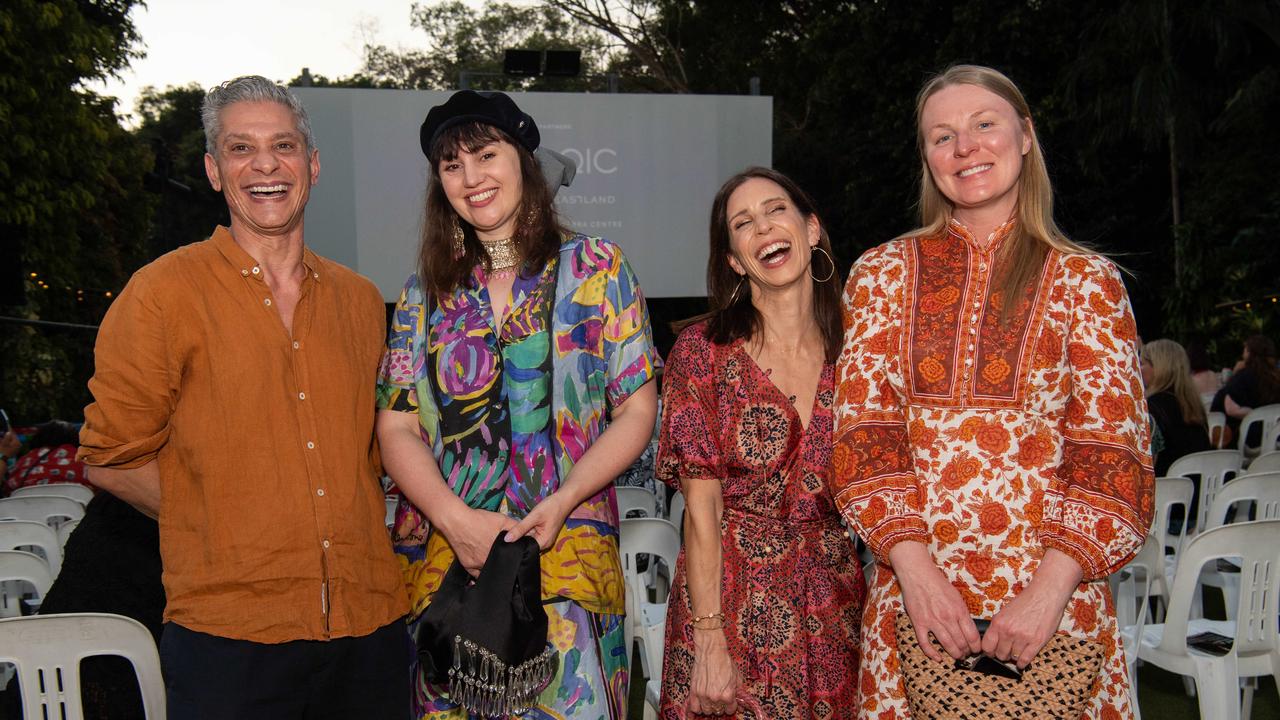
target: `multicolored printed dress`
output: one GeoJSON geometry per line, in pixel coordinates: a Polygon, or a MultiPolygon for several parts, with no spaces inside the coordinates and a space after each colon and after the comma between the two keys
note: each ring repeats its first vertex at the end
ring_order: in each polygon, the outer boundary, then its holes
{"type": "Polygon", "coordinates": [[[1085,577],[1065,609],[1059,631],[1102,643],[1106,658],[1086,717],[1111,719],[1131,717],[1126,669],[1118,637],[1115,610],[1105,579],[1137,552],[1151,523],[1153,483],[1147,417],[1135,345],[1137,331],[1117,268],[1102,256],[1049,252],[1037,280],[1020,297],[1003,298],[997,287],[999,249],[1014,227],[1003,226],[984,244],[954,220],[941,235],[893,241],[866,252],[854,266],[844,296],[845,342],[838,364],[832,491],[840,508],[879,559],[864,619],[859,717],[882,719],[910,717],[897,658],[895,616],[902,608],[900,589],[887,562],[888,551],[901,540],[921,541],[963,597],[973,617],[991,618],[1027,585],[1049,547],[1065,553],[1081,565],[1085,577]]]}
{"type": "MultiPolygon", "coordinates": [[[[654,377],[658,362],[645,302],[629,264],[617,246],[599,238],[574,235],[565,240],[558,255],[539,275],[515,279],[510,309],[501,328],[494,328],[484,269],[477,267],[468,283],[450,295],[428,300],[416,274],[410,277],[395,310],[378,389],[379,408],[417,413],[423,442],[431,448],[446,482],[470,507],[522,516],[556,490],[607,424],[607,413],[654,377]]],[[[549,639],[561,653],[559,674],[524,718],[613,720],[625,717],[629,664],[622,623],[624,603],[615,494],[611,485],[572,511],[552,548],[542,554],[542,589],[550,624],[549,639]]],[[[455,557],[447,542],[410,503],[402,500],[394,526],[394,543],[400,558],[416,624],[455,557]]],[[[414,718],[454,719],[469,715],[449,700],[445,689],[427,684],[414,667],[414,718]]]]}
{"type": "MultiPolygon", "coordinates": [[[[720,481],[724,507],[722,526],[722,602],[729,653],[743,679],[745,692],[758,700],[766,718],[853,718],[859,651],[859,623],[866,588],[856,553],[829,493],[834,367],[825,365],[807,429],[789,398],[778,389],[747,353],[741,341],[719,346],[704,338],[705,323],[685,328],[673,348],[664,376],[664,410],[657,465],[658,477],[679,489],[681,482],[720,481]]],[[[694,655],[684,550],[679,555],[668,608],[660,716],[665,720],[684,719],[694,655]]]]}

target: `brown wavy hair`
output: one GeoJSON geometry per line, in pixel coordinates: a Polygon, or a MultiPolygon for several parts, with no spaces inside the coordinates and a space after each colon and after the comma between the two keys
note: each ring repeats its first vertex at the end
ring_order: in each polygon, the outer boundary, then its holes
{"type": "Polygon", "coordinates": [[[1280,401],[1280,369],[1276,368],[1277,352],[1276,344],[1268,337],[1260,334],[1251,336],[1245,341],[1244,346],[1250,355],[1245,361],[1245,367],[1251,370],[1257,379],[1256,386],[1260,394],[1258,405],[1272,404],[1280,401]]]}
{"type": "MultiPolygon", "coordinates": [[[[780,186],[804,219],[818,218],[820,231],[818,245],[834,261],[830,239],[811,198],[790,178],[770,168],[751,167],[728,179],[717,192],[712,206],[709,229],[710,249],[707,271],[708,312],[676,324],[677,331],[703,320],[708,321],[705,332],[707,339],[718,344],[726,344],[740,338],[751,339],[762,331],[762,316],[750,301],[750,282],[735,272],[728,263],[731,252],[727,205],[731,194],[748,180],[755,178],[768,180],[780,186]]],[[[842,342],[839,285],[836,269],[833,262],[830,276],[824,281],[813,280],[813,307],[814,319],[822,333],[827,361],[836,362],[842,342]]]]}
{"type": "Polygon", "coordinates": [[[504,142],[512,146],[519,155],[522,190],[515,240],[521,255],[521,275],[538,274],[556,255],[567,231],[561,223],[553,203],[554,193],[544,178],[539,163],[532,153],[499,128],[478,121],[457,124],[445,130],[436,141],[429,156],[430,174],[426,194],[419,253],[419,277],[426,291],[440,295],[451,293],[467,281],[475,265],[482,263],[487,270],[492,268],[490,257],[476,235],[473,227],[456,213],[445,194],[439,174],[441,161],[455,159],[460,151],[472,153],[494,142],[504,142]],[[454,256],[452,233],[455,226],[462,228],[464,239],[462,256],[454,256]]]}
{"type": "MultiPolygon", "coordinates": [[[[1019,89],[1007,76],[992,68],[973,65],[954,65],[928,80],[918,93],[915,112],[918,151],[921,159],[921,180],[918,206],[921,226],[900,237],[939,235],[944,231],[954,211],[954,206],[941,191],[934,180],[928,163],[926,138],[921,123],[925,103],[937,92],[954,85],[972,85],[986,89],[1008,102],[1022,121],[1023,131],[1031,137],[1031,148],[1025,156],[1018,182],[1018,196],[1014,212],[1017,222],[1013,235],[1004,243],[997,263],[1000,275],[996,281],[996,291],[1006,298],[1013,298],[1027,286],[1038,278],[1049,250],[1054,249],[1066,254],[1095,253],[1094,249],[1073,241],[1058,227],[1053,216],[1053,192],[1042,148],[1032,122],[1029,105],[1019,89]]],[[[1003,303],[1007,312],[1017,303],[1003,303]]]]}

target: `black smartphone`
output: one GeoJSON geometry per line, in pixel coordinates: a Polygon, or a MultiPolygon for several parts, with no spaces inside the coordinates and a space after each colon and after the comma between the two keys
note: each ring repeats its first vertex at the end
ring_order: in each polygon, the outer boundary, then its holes
{"type": "Polygon", "coordinates": [[[1021,681],[1023,673],[1013,664],[1004,662],[986,655],[978,654],[955,661],[955,668],[1021,681]]]}
{"type": "Polygon", "coordinates": [[[1214,655],[1221,656],[1230,652],[1233,644],[1233,639],[1214,632],[1207,631],[1187,637],[1187,645],[1198,650],[1214,655]]]}

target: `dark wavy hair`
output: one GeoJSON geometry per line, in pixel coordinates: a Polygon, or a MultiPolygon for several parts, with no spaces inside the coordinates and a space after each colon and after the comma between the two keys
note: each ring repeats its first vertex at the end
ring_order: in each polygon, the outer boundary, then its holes
{"type": "Polygon", "coordinates": [[[1253,335],[1245,341],[1244,346],[1249,352],[1249,356],[1245,363],[1245,367],[1253,372],[1257,379],[1257,386],[1260,396],[1259,405],[1280,402],[1280,370],[1276,367],[1277,353],[1277,346],[1269,337],[1262,335],[1253,335]]]}
{"type": "MultiPolygon", "coordinates": [[[[749,340],[761,331],[762,318],[750,300],[750,283],[732,269],[728,261],[731,253],[727,206],[731,194],[747,181],[754,178],[768,180],[780,186],[806,221],[812,217],[818,217],[820,230],[818,245],[834,261],[829,236],[811,198],[790,178],[770,168],[751,167],[728,179],[717,192],[712,206],[709,229],[710,249],[707,271],[708,312],[677,324],[677,330],[707,319],[706,338],[717,344],[726,344],[740,338],[749,340]]],[[[834,265],[826,281],[813,280],[813,311],[815,320],[823,336],[827,362],[836,362],[842,342],[842,323],[840,309],[839,279],[834,265]]],[[[824,259],[814,260],[814,264],[826,264],[824,259]]],[[[820,266],[819,275],[826,275],[820,266]]]]}
{"type": "Polygon", "coordinates": [[[489,256],[470,225],[456,213],[445,194],[439,173],[440,161],[455,159],[460,151],[472,153],[494,142],[504,142],[512,146],[519,155],[522,190],[515,239],[521,254],[521,275],[538,274],[556,256],[566,231],[554,207],[554,191],[549,187],[533,154],[501,129],[481,122],[460,123],[445,130],[436,141],[429,156],[430,176],[426,193],[419,254],[419,278],[429,293],[449,294],[466,282],[474,266],[481,263],[488,269],[492,267],[489,256]],[[463,254],[457,258],[454,254],[452,232],[455,222],[464,230],[463,254]]]}

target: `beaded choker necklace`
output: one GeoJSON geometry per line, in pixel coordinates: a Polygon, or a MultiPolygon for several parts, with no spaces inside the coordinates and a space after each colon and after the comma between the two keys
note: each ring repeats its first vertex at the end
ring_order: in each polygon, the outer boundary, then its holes
{"type": "Polygon", "coordinates": [[[490,259],[490,277],[500,278],[514,275],[520,260],[520,254],[514,238],[510,237],[502,239],[491,241],[481,239],[481,243],[485,249],[490,259]]]}

